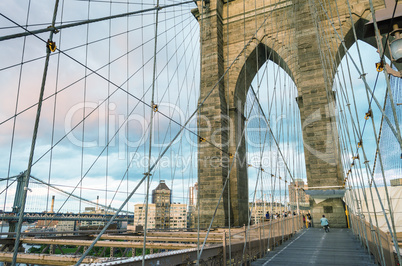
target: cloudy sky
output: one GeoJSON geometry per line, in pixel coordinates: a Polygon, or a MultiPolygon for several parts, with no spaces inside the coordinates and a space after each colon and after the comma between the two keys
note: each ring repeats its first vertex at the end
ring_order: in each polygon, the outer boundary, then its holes
{"type": "MultiPolygon", "coordinates": [[[[64,29],[54,36],[58,51],[51,53],[32,171],[33,176],[66,191],[95,202],[98,195],[102,204],[118,207],[147,171],[152,88],[155,87],[155,99],[159,112],[155,113],[152,135],[152,149],[151,164],[155,162],[161,152],[166,149],[180,127],[174,122],[183,124],[196,108],[199,92],[199,26],[190,11],[195,5],[192,3],[160,10],[159,16],[155,74],[155,84],[152,83],[154,73],[155,11],[149,11],[132,16],[64,29]]],[[[2,83],[0,91],[0,179],[14,176],[27,169],[34,122],[43,72],[46,51],[45,44],[49,34],[42,33],[35,36],[0,41],[0,79],[2,83]]],[[[294,177],[305,179],[303,149],[298,133],[297,107],[295,102],[296,90],[291,79],[272,62],[268,62],[253,83],[263,109],[294,177]],[[284,103],[287,107],[286,111],[280,110],[284,103]],[[276,73],[280,79],[273,78],[276,73]],[[273,93],[279,87],[278,94],[273,93]]],[[[180,137],[173,144],[153,172],[151,190],[163,179],[173,189],[173,202],[187,202],[188,188],[197,181],[196,156],[197,152],[196,124],[194,118],[180,137]]],[[[24,32],[23,27],[31,31],[48,27],[51,23],[54,5],[45,0],[29,1],[3,1],[0,6],[0,36],[24,32]]],[[[270,173],[290,179],[271,136],[267,136],[268,145],[261,145],[267,131],[252,131],[263,121],[253,99],[249,97],[250,117],[257,117],[249,123],[248,144],[248,161],[256,167],[262,160],[267,169],[263,174],[265,194],[271,194],[270,173]]],[[[57,14],[56,26],[96,18],[152,8],[156,3],[116,2],[112,4],[106,1],[66,1],[61,1],[57,14]]],[[[27,211],[41,211],[50,208],[49,197],[56,195],[56,209],[62,206],[66,196],[42,186],[31,180],[27,211]]],[[[377,73],[373,64],[379,60],[375,49],[362,43],[361,47],[369,85],[374,87],[377,73]]],[[[10,181],[0,181],[2,209],[8,210],[12,204],[16,184],[10,181]]],[[[372,162],[375,153],[374,136],[367,125],[364,142],[372,162]]],[[[356,95],[365,95],[365,89],[356,71],[352,70],[351,75],[356,95]]],[[[249,167],[249,181],[250,201],[253,197],[258,173],[257,168],[249,167]]],[[[143,202],[146,188],[143,184],[125,209],[133,210],[133,204],[143,202]]],[[[78,211],[90,205],[71,199],[61,211],[78,211]]],[[[358,100],[357,105],[361,126],[368,107],[367,100],[358,100]]],[[[382,73],[375,93],[382,103],[385,89],[382,73]]],[[[284,193],[285,182],[279,180],[274,187],[284,193]]],[[[374,107],[376,125],[380,120],[378,111],[374,107]]],[[[349,50],[356,60],[357,51],[353,48],[349,50]]],[[[164,5],[174,3],[166,0],[159,4],[164,5]]],[[[257,198],[262,196],[258,191],[257,198]]]]}
{"type": "MultiPolygon", "coordinates": [[[[138,183],[148,166],[149,124],[154,59],[155,11],[149,11],[136,15],[62,30],[53,37],[59,50],[51,54],[32,171],[32,175],[46,182],[57,185],[64,185],[63,190],[71,191],[78,186],[74,193],[92,201],[99,195],[101,204],[119,206],[126,196],[138,183]],[[80,177],[84,177],[80,185],[80,177]]],[[[198,24],[189,10],[196,6],[192,3],[159,11],[156,65],[155,100],[162,115],[155,113],[152,143],[152,163],[158,158],[158,154],[165,149],[179,128],[172,120],[182,124],[194,110],[197,101],[199,78],[199,61],[198,24]]],[[[3,85],[0,91],[1,105],[0,109],[1,157],[0,176],[4,178],[16,175],[27,168],[31,140],[46,52],[45,43],[49,33],[35,35],[1,42],[0,79],[3,85]]],[[[151,189],[162,179],[166,179],[170,187],[174,181],[175,202],[184,202],[189,186],[196,182],[196,171],[190,167],[196,159],[186,154],[193,154],[196,147],[187,143],[196,142],[194,135],[188,130],[174,144],[168,154],[170,159],[162,160],[154,173],[151,189]]],[[[11,1],[0,5],[0,11],[4,16],[0,17],[1,36],[23,32],[16,24],[34,30],[49,27],[54,7],[47,1],[11,1]]],[[[60,1],[55,26],[84,20],[153,8],[155,3],[107,3],[103,1],[60,1]]],[[[31,193],[32,202],[39,202],[48,196],[47,188],[38,188],[31,193]]],[[[15,186],[2,193],[2,201],[7,197],[6,207],[11,205],[15,186]]],[[[145,189],[141,187],[130,203],[143,201],[145,189]]],[[[44,206],[38,203],[30,208],[36,211],[45,210],[44,206]]],[[[56,201],[60,206],[66,196],[56,195],[56,201]]],[[[73,202],[67,210],[76,210],[77,204],[73,202]]],[[[9,183],[2,181],[2,191],[9,183]]],[[[189,127],[195,128],[195,123],[190,123],[189,127]]],[[[165,1],[161,5],[173,3],[165,1]]]]}

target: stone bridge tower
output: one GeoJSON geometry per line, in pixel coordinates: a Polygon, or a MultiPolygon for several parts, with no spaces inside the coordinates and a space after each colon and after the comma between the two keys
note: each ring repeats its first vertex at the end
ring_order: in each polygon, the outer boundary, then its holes
{"type": "MultiPolygon", "coordinates": [[[[200,104],[203,100],[203,106],[199,113],[198,132],[201,137],[198,150],[200,219],[201,227],[208,227],[217,205],[213,226],[226,226],[230,224],[237,227],[247,223],[248,209],[248,184],[245,139],[242,134],[245,124],[244,105],[251,82],[261,66],[269,59],[281,66],[293,79],[298,89],[297,103],[300,109],[308,184],[312,188],[323,191],[329,187],[340,188],[343,183],[343,171],[340,155],[334,105],[336,97],[332,90],[332,80],[338,65],[345,52],[339,38],[332,27],[343,37],[348,49],[354,42],[352,25],[347,1],[288,0],[242,1],[207,0],[198,2],[198,8],[193,10],[193,14],[198,20],[201,30],[201,81],[200,104]],[[240,143],[234,164],[230,172],[230,182],[221,196],[222,190],[236,151],[236,145],[240,143]],[[321,43],[317,35],[318,27],[331,43],[321,43]],[[325,62],[323,55],[331,54],[337,63],[325,62]],[[212,147],[209,142],[220,148],[212,147]],[[326,14],[321,5],[325,5],[326,14]]],[[[313,219],[317,221],[325,209],[333,226],[344,227],[346,223],[343,203],[340,197],[318,202],[311,201],[313,219]]],[[[368,0],[350,0],[350,9],[359,39],[363,38],[363,26],[371,17],[368,0]]],[[[376,9],[384,7],[384,0],[372,0],[376,9]]],[[[368,42],[375,43],[372,38],[368,42]]]]}

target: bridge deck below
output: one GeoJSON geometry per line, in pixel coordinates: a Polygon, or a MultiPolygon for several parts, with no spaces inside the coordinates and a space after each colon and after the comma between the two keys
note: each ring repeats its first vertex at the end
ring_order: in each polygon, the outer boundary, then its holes
{"type": "Polygon", "coordinates": [[[349,229],[345,229],[331,228],[330,233],[325,233],[322,228],[310,228],[303,230],[281,246],[270,252],[263,258],[251,263],[256,266],[261,265],[334,265],[377,265],[374,260],[360,244],[349,229]]]}

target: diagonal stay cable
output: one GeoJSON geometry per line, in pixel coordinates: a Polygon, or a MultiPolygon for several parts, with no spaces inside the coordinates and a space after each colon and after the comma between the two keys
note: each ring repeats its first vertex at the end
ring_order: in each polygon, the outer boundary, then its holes
{"type": "MultiPolygon", "coordinates": [[[[194,111],[183,125],[179,124],[180,128],[179,132],[176,134],[169,144],[163,151],[156,160],[150,168],[149,173],[152,172],[166,152],[167,152],[178,137],[190,122],[207,100],[215,89],[238,59],[243,52],[244,52],[248,45],[252,40],[251,38],[249,41],[243,48],[237,57],[233,61],[207,94],[204,98],[200,103],[195,111],[194,111]]],[[[147,177],[147,174],[145,174],[133,190],[127,197],[118,210],[109,221],[102,230],[97,237],[82,256],[76,265],[79,265],[82,261],[89,253],[106,230],[110,225],[121,210],[124,207],[147,177]]],[[[257,30],[253,36],[257,34],[258,30],[257,30]]]]}
{"type": "MultiPolygon", "coordinates": [[[[92,114],[113,95],[119,90],[121,90],[141,103],[150,108],[154,108],[151,105],[143,101],[144,95],[140,98],[131,93],[125,89],[121,86],[127,82],[125,82],[120,86],[116,84],[109,80],[90,68],[89,68],[70,56],[59,50],[59,51],[72,60],[82,66],[91,71],[91,73],[82,78],[81,80],[91,74],[94,74],[105,80],[117,88],[107,97],[102,101],[90,112],[68,132],[48,150],[33,163],[36,164],[40,160],[53,148],[57,145],[69,134],[83,122],[83,120],[87,118],[92,114]]],[[[182,125],[168,115],[167,115],[162,112],[158,111],[160,114],[177,125],[181,127],[182,125]]],[[[198,133],[195,132],[187,128],[184,128],[189,132],[199,137],[198,133]]],[[[215,145],[210,141],[206,141],[211,145],[221,150],[222,149],[215,145]]],[[[2,122],[3,123],[7,121],[12,118],[12,117],[7,120],[2,122]]],[[[41,40],[45,42],[45,41],[39,37],[37,37],[41,40]]],[[[147,62],[151,61],[151,57],[147,62]]],[[[79,80],[73,83],[74,84],[79,81],[79,80]]],[[[46,98],[47,100],[50,96],[46,98]]],[[[36,105],[35,103],[32,107],[36,105]]]]}
{"type": "MultiPolygon", "coordinates": [[[[154,39],[150,39],[140,45],[137,46],[130,50],[129,52],[125,53],[104,65],[96,69],[95,71],[91,70],[92,72],[86,75],[71,83],[62,89],[61,88],[58,92],[48,95],[50,96],[45,97],[43,101],[45,101],[62,92],[88,77],[92,75],[106,67],[110,64],[117,61],[118,60],[125,56],[126,56],[137,49],[144,46],[148,43],[152,41],[154,39]]],[[[20,111],[14,115],[0,122],[0,126],[1,125],[29,110],[37,105],[37,103],[35,103],[20,111]]],[[[45,58],[45,56],[41,57],[40,57],[27,61],[26,61],[22,63],[24,64],[37,60],[45,58]]],[[[82,45],[80,45],[75,47],[64,50],[62,51],[64,52],[69,51],[76,48],[82,47],[82,45]]],[[[140,68],[131,75],[130,79],[139,72],[140,68]]],[[[145,62],[144,62],[143,66],[149,63],[152,59],[152,57],[145,62]]],[[[36,37],[42,41],[44,41],[44,40],[37,36],[36,37]]],[[[62,52],[58,49],[56,49],[60,52],[56,54],[60,54],[62,52]]],[[[108,38],[106,38],[102,39],[99,41],[104,40],[108,38]]],[[[17,65],[13,65],[12,67],[16,66],[20,65],[19,64],[17,65]]],[[[92,44],[96,42],[96,41],[92,42],[90,43],[92,44]]],[[[5,69],[5,68],[1,69],[0,70],[1,71],[5,69]]],[[[121,86],[125,84],[127,81],[121,85],[121,86]]],[[[165,31],[160,34],[167,32],[165,31]]],[[[54,53],[50,56],[55,55],[54,53]]],[[[86,68],[88,67],[83,66],[86,68]]]]}
{"type": "Polygon", "coordinates": [[[335,26],[331,19],[330,19],[328,14],[326,10],[323,8],[325,15],[326,13],[327,19],[332,22],[330,23],[334,30],[334,32],[338,38],[341,42],[346,54],[351,61],[361,78],[364,83],[366,89],[371,96],[370,105],[371,105],[372,100],[374,100],[378,108],[382,114],[382,115],[390,127],[391,130],[393,134],[394,134],[400,145],[402,148],[402,140],[400,134],[398,134],[395,128],[392,124],[388,117],[383,110],[381,105],[378,101],[374,94],[375,86],[373,91],[368,84],[364,74],[361,72],[352,56],[350,54],[348,50],[344,41],[337,31],[335,26]]]}
{"type": "MultiPolygon", "coordinates": [[[[124,92],[149,108],[153,108],[154,107],[142,100],[144,95],[140,98],[131,93],[127,90],[116,84],[108,79],[97,72],[86,66],[71,56],[65,53],[57,48],[58,51],[81,66],[87,69],[91,72],[89,75],[93,73],[111,84],[117,88],[109,95],[109,96],[99,103],[97,107],[92,110],[86,117],[86,118],[96,111],[100,105],[104,103],[114,94],[119,90],[124,92]]],[[[223,79],[223,78],[232,66],[238,59],[248,46],[253,40],[252,37],[244,47],[239,54],[233,61],[219,80],[223,79]]],[[[183,127],[180,123],[171,118],[170,116],[158,111],[160,114],[180,127],[183,127]]],[[[59,143],[80,124],[84,121],[82,120],[59,140],[55,145],[59,143]]],[[[3,17],[22,28],[28,32],[30,32],[29,30],[20,25],[16,22],[0,13],[3,17]]],[[[221,148],[215,145],[212,141],[206,140],[206,142],[225,153],[228,153],[221,148]]],[[[191,130],[187,128],[184,129],[198,137],[202,137],[198,133],[191,130]]],[[[50,151],[50,149],[44,153],[38,160],[36,160],[34,164],[36,163],[50,151]]],[[[46,41],[37,35],[33,35],[37,38],[46,43],[46,41]]],[[[0,125],[13,118],[11,116],[10,118],[0,123],[0,125]]],[[[255,36],[258,31],[261,27],[260,27],[254,35],[255,36]]],[[[80,81],[85,78],[84,76],[80,81]]],[[[44,98],[46,99],[50,98],[50,95],[48,98],[44,98]]],[[[31,106],[38,105],[35,104],[31,106]]]]}
{"type": "MultiPolygon", "coordinates": [[[[82,180],[88,173],[92,168],[94,165],[106,148],[118,133],[119,131],[124,125],[126,121],[124,121],[124,122],[119,128],[115,134],[104,149],[103,149],[101,153],[92,164],[89,168],[85,174],[81,179],[82,180]]],[[[60,210],[64,205],[68,199],[68,197],[65,202],[63,204],[59,209],[60,210]]],[[[130,114],[131,115],[133,111],[134,111],[136,107],[135,106],[130,114]]],[[[37,163],[44,155],[42,157],[38,159],[35,163],[37,163]]],[[[71,195],[75,190],[76,188],[70,193],[71,195]]],[[[136,106],[138,106],[139,103],[138,102],[136,106]]],[[[78,187],[78,184],[77,185],[78,187]]]]}
{"type": "MultiPolygon", "coordinates": [[[[109,98],[119,89],[123,90],[124,91],[128,94],[149,107],[151,106],[147,104],[140,99],[133,95],[134,94],[129,93],[125,90],[105,78],[89,68],[88,69],[102,78],[105,79],[112,84],[118,88],[106,99],[99,104],[98,107],[102,104],[109,98]]],[[[81,65],[83,65],[82,64],[73,58],[65,54],[66,56],[70,58],[74,61],[81,65]]],[[[47,154],[48,151],[37,160],[34,164],[38,162],[43,156],[47,154]]],[[[169,119],[173,120],[166,115],[160,112],[161,114],[169,119]]],[[[55,144],[56,145],[61,142],[61,141],[66,135],[64,137],[55,144]]],[[[88,116],[96,110],[95,108],[93,111],[88,114],[88,116]]],[[[187,130],[188,130],[194,134],[195,133],[186,128],[183,128],[187,130]]],[[[174,122],[180,126],[181,126],[178,122],[174,121],[174,122]]],[[[80,123],[79,122],[73,129],[77,127],[80,123]]],[[[9,19],[9,20],[18,25],[17,23],[9,19]]],[[[42,39],[37,36],[35,36],[43,41],[42,39]]],[[[59,50],[62,54],[63,52],[59,50]]],[[[72,131],[71,129],[70,133],[72,131]]]]}
{"type": "MultiPolygon", "coordinates": [[[[175,141],[181,134],[189,123],[190,123],[193,117],[197,114],[199,110],[204,104],[209,97],[221,81],[230,68],[228,68],[225,72],[214,85],[194,111],[183,125],[179,125],[181,126],[179,131],[170,142],[169,144],[163,151],[149,169],[149,172],[144,175],[137,185],[127,197],[125,201],[121,205],[120,207],[108,222],[93,242],[79,260],[76,265],[78,266],[89,253],[96,243],[104,233],[113,221],[117,216],[118,214],[124,207],[147,177],[159,163],[159,162],[175,141]]],[[[231,66],[235,63],[233,62],[231,66]]]]}
{"type": "MultiPolygon", "coordinates": [[[[35,177],[31,175],[31,178],[35,180],[41,184],[45,185],[49,187],[69,196],[86,202],[92,204],[97,204],[102,207],[111,209],[114,211],[116,211],[118,209],[103,205],[98,203],[95,203],[89,200],[78,196],[69,192],[63,190],[49,183],[47,183],[38,178],[35,177]]],[[[134,212],[127,211],[129,212],[127,213],[131,213],[133,214],[134,212]]]]}
{"type": "MultiPolygon", "coordinates": [[[[110,38],[112,38],[120,36],[126,34],[131,33],[144,28],[149,27],[153,25],[153,23],[143,25],[139,27],[117,33],[113,35],[93,40],[87,43],[81,44],[65,49],[64,48],[64,52],[70,51],[89,45],[101,42],[110,38]]],[[[19,63],[0,68],[0,71],[6,70],[15,67],[42,59],[43,59],[47,56],[40,56],[35,58],[34,58],[23,61],[19,63]]],[[[185,13],[172,17],[170,17],[166,19],[160,21],[165,21],[165,22],[176,18],[177,17],[183,17],[185,13]]],[[[152,38],[148,40],[141,43],[141,45],[137,46],[135,49],[145,45],[147,43],[153,40],[152,38]]],[[[122,57],[133,51],[134,50],[131,50],[122,55],[123,56],[118,57],[112,61],[110,62],[113,62],[122,57]]],[[[188,17],[183,21],[193,19],[192,17],[188,17]]],[[[171,29],[167,29],[164,31],[160,33],[162,34],[170,30],[171,29]]],[[[52,53],[51,56],[52,57],[59,53],[52,53]]],[[[14,26],[18,28],[20,27],[18,26],[14,26]]]]}
{"type": "MultiPolygon", "coordinates": [[[[111,201],[110,201],[109,205],[111,205],[114,199],[118,189],[123,181],[126,175],[124,175],[120,181],[120,182],[111,201]]],[[[179,93],[180,96],[181,92],[184,88],[184,80],[183,83],[180,88],[179,93]]],[[[174,109],[173,113],[168,115],[171,117],[175,114],[176,109],[174,109]]],[[[167,136],[167,132],[169,131],[166,131],[166,133],[165,137],[163,141],[163,143],[165,143],[167,136]]],[[[189,64],[186,68],[186,72],[187,72],[190,66],[189,64]]],[[[180,98],[179,96],[176,101],[175,105],[177,105],[177,103],[180,98]]],[[[169,129],[171,126],[171,122],[173,121],[170,121],[169,124],[169,129]]],[[[188,47],[187,47],[183,50],[186,52],[188,47]]],[[[183,55],[182,58],[181,57],[180,62],[184,57],[183,55]]],[[[127,116],[129,117],[132,113],[132,112],[127,116]]],[[[146,131],[148,131],[149,127],[148,127],[146,131]]],[[[137,149],[135,152],[137,151],[139,147],[137,147],[137,149]]],[[[124,120],[123,124],[126,123],[124,120]]],[[[170,83],[172,81],[169,81],[169,85],[170,83]]],[[[190,110],[187,110],[187,114],[188,112],[190,110]]],[[[176,51],[175,54],[176,55],[177,55],[176,51]]],[[[112,140],[114,137],[113,135],[112,140]]],[[[179,67],[175,68],[178,69],[178,68],[179,67]]],[[[120,129],[121,128],[117,129],[120,130],[120,129]]],[[[188,105],[187,108],[189,107],[188,105]]],[[[193,35],[192,37],[194,37],[193,35]]]]}
{"type": "Polygon", "coordinates": [[[262,108],[252,85],[250,88],[254,95],[257,100],[257,103],[260,110],[266,123],[267,123],[268,128],[278,150],[286,167],[286,169],[290,176],[293,182],[295,182],[295,181],[291,172],[287,164],[284,156],[282,152],[278,142],[275,137],[269,124],[269,122],[262,108]]]}
{"type": "MultiPolygon", "coordinates": [[[[31,35],[35,35],[40,33],[49,32],[62,29],[74,27],[87,24],[109,20],[117,18],[120,18],[134,15],[149,12],[163,9],[182,5],[192,3],[195,1],[184,1],[186,2],[181,2],[168,5],[160,6],[155,7],[126,13],[122,13],[117,15],[108,16],[100,18],[92,19],[87,20],[74,23],[67,24],[61,25],[57,27],[49,27],[37,30],[29,31],[21,27],[25,32],[4,36],[0,37],[0,41],[2,41],[17,38],[31,35]]],[[[0,15],[7,19],[11,21],[9,18],[2,13],[0,15]]]]}
{"type": "MultiPolygon", "coordinates": [[[[149,108],[153,108],[151,105],[142,100],[144,95],[140,98],[129,92],[128,90],[124,89],[100,74],[88,67],[69,55],[58,49],[57,50],[61,53],[78,64],[87,69],[91,71],[91,75],[93,73],[111,84],[117,88],[107,97],[103,101],[99,103],[97,107],[92,110],[85,118],[89,117],[93,113],[98,109],[98,107],[104,103],[113,95],[119,90],[124,92],[149,108]]],[[[54,146],[58,145],[63,139],[83,122],[83,119],[66,134],[58,141],[56,142],[54,146]]],[[[182,125],[169,116],[159,111],[158,111],[161,115],[170,120],[174,123],[181,127],[182,125]]],[[[207,143],[225,153],[228,153],[221,148],[215,145],[212,141],[206,140],[207,143]]],[[[237,59],[247,46],[252,40],[250,40],[246,46],[239,55],[233,62],[221,78],[222,79],[224,75],[228,72],[231,66],[235,63],[237,59]]],[[[52,147],[42,155],[39,159],[35,161],[34,165],[35,164],[48,153],[54,147],[52,147]]],[[[199,137],[201,136],[197,133],[187,128],[184,129],[189,132],[199,137]]],[[[18,25],[19,24],[7,17],[6,18],[12,22],[18,25]]],[[[39,37],[40,36],[34,36],[46,43],[46,41],[39,37]]],[[[6,120],[12,119],[12,117],[6,120]]],[[[20,26],[21,28],[25,27],[20,26]]],[[[5,121],[1,122],[4,123],[5,121]]],[[[84,78],[80,79],[81,80],[84,78]]]]}
{"type": "MultiPolygon", "coordinates": [[[[243,48],[237,57],[233,61],[223,74],[214,85],[197,107],[195,111],[194,111],[183,125],[179,124],[180,129],[168,145],[159,156],[150,168],[149,173],[153,171],[153,170],[159,163],[159,162],[164,155],[170,148],[175,141],[183,131],[184,129],[188,130],[186,127],[204,104],[218,85],[223,79],[228,72],[238,59],[245,50],[250,42],[252,42],[252,38],[243,48]]],[[[102,230],[97,237],[82,256],[76,265],[79,265],[82,261],[89,253],[106,230],[110,225],[121,210],[124,207],[147,177],[147,174],[145,174],[133,190],[127,197],[125,201],[121,205],[121,206],[105,226],[102,230]]],[[[253,36],[257,34],[258,30],[257,30],[253,36]]]]}

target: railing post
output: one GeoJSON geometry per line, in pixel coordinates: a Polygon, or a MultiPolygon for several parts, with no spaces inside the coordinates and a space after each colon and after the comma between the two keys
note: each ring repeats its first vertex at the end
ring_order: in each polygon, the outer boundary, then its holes
{"type": "Polygon", "coordinates": [[[250,242],[251,236],[251,228],[250,231],[248,235],[248,239],[247,239],[249,247],[249,255],[250,263],[251,265],[252,256],[251,241],[250,242]]]}
{"type": "Polygon", "coordinates": [[[262,227],[263,232],[262,243],[263,252],[263,256],[265,256],[266,249],[265,246],[265,239],[266,237],[265,228],[266,230],[265,225],[265,220],[263,223],[263,229],[262,227]]]}
{"type": "Polygon", "coordinates": [[[261,240],[262,240],[261,233],[262,229],[261,228],[261,224],[258,229],[259,229],[259,245],[260,257],[263,257],[264,254],[263,253],[262,245],[261,240]]]}
{"type": "Polygon", "coordinates": [[[396,265],[393,250],[393,240],[390,233],[388,231],[386,234],[386,238],[387,248],[390,254],[391,266],[395,266],[396,265]]]}
{"type": "Polygon", "coordinates": [[[226,231],[224,231],[223,234],[223,240],[222,238],[223,244],[222,244],[223,246],[223,265],[227,265],[226,256],[226,231]]]}

